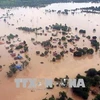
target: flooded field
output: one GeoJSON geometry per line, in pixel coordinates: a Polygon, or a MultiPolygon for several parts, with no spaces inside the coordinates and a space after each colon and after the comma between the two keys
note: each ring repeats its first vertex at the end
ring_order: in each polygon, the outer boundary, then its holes
{"type": "MultiPolygon", "coordinates": [[[[74,35],[78,35],[81,39],[77,42],[76,43],[78,47],[91,47],[90,41],[80,35],[79,32],[80,29],[85,29],[86,31],[86,36],[90,35],[91,36],[97,36],[98,41],[100,41],[100,16],[99,14],[95,14],[75,13],[74,15],[70,13],[68,15],[58,14],[56,12],[50,13],[45,12],[46,9],[56,10],[71,9],[83,7],[98,6],[100,5],[100,4],[94,4],[88,3],[84,6],[82,6],[86,3],[82,4],[74,4],[68,3],[70,4],[53,4],[43,8],[29,8],[31,7],[24,8],[20,8],[4,9],[0,9],[0,37],[11,33],[14,34],[18,34],[19,38],[23,41],[25,40],[29,46],[29,50],[28,54],[31,58],[31,60],[29,66],[24,70],[20,72],[17,72],[16,75],[11,78],[8,78],[6,74],[9,68],[8,69],[9,64],[14,62],[14,60],[9,54],[7,50],[5,49],[6,45],[6,40],[0,40],[0,42],[1,42],[5,43],[0,45],[0,65],[4,65],[1,72],[0,73],[0,96],[1,100],[42,100],[43,98],[51,96],[53,94],[58,97],[58,92],[62,90],[67,92],[68,96],[72,97],[75,100],[80,100],[82,99],[72,93],[70,89],[64,89],[55,87],[54,89],[50,90],[34,90],[32,93],[30,89],[17,89],[15,86],[14,79],[17,78],[24,78],[22,77],[31,78],[49,78],[53,79],[56,77],[63,77],[67,75],[71,78],[75,78],[75,77],[78,73],[84,75],[84,71],[88,70],[90,68],[95,68],[99,70],[100,68],[100,63],[99,58],[100,60],[100,55],[99,51],[93,54],[92,56],[90,55],[79,58],[74,58],[71,52],[70,52],[64,56],[64,58],[59,61],[54,63],[52,61],[51,63],[52,55],[49,55],[49,57],[41,57],[36,55],[36,51],[44,51],[44,49],[39,45],[33,45],[31,38],[35,38],[36,40],[42,42],[40,41],[48,40],[51,36],[52,33],[54,33],[51,29],[49,33],[46,29],[45,31],[45,26],[48,26],[57,23],[64,25],[65,24],[71,27],[72,28],[71,33],[74,35]],[[42,27],[47,35],[47,36],[36,36],[34,32],[24,32],[17,29],[15,29],[19,27],[25,27],[36,28],[42,27]],[[75,31],[75,27],[77,27],[79,31],[75,31]],[[96,30],[95,34],[93,31],[94,27],[96,30]],[[44,61],[44,64],[39,63],[44,61]],[[47,91],[49,94],[46,96],[47,91]],[[6,17],[6,23],[4,20],[6,17]],[[7,17],[7,13],[9,14],[7,17]],[[82,41],[85,40],[85,42],[82,41]]],[[[73,48],[73,45],[69,43],[68,46],[67,50],[69,50],[69,48],[73,48]]],[[[93,96],[90,96],[88,100],[92,100],[93,96]]],[[[59,50],[55,48],[54,51],[59,50]]],[[[58,35],[59,38],[62,35],[58,35]]],[[[41,30],[38,32],[42,32],[41,30]]]]}

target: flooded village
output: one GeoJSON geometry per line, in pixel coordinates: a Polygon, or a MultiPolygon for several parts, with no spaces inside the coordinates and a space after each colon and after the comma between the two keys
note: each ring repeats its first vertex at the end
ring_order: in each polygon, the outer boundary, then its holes
{"type": "Polygon", "coordinates": [[[4,8],[6,9],[0,8],[0,53],[0,96],[1,100],[100,100],[100,60],[99,62],[100,56],[100,18],[100,10],[99,12],[100,7],[100,3],[95,4],[89,3],[60,3],[52,4],[45,7],[36,7],[38,8],[30,7],[22,7],[4,8]],[[16,85],[14,81],[17,78],[30,78],[43,79],[47,78],[48,79],[52,79],[53,81],[52,87],[49,86],[45,88],[39,89],[31,88],[33,89],[21,88],[16,88],[16,85]],[[86,87],[85,89],[81,88],[77,89],[78,88],[69,88],[67,85],[67,81],[70,77],[72,79],[77,78],[75,79],[81,78],[85,80],[86,87]],[[96,11],[91,12],[91,9],[95,9],[96,7],[96,11]],[[91,8],[92,5],[95,8],[91,8]]]}

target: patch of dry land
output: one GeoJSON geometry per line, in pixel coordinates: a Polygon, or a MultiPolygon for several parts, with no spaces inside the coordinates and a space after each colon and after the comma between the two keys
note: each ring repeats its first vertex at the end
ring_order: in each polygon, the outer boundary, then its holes
{"type": "MultiPolygon", "coordinates": [[[[0,68],[0,100],[41,100],[46,97],[48,98],[52,95],[56,96],[54,97],[59,97],[59,92],[61,91],[65,91],[69,98],[70,97],[74,99],[72,100],[83,100],[82,98],[74,94],[71,89],[67,87],[63,87],[63,89],[61,86],[57,87],[54,81],[53,83],[55,88],[52,89],[41,89],[43,90],[35,89],[30,89],[16,88],[14,80],[16,78],[35,78],[40,79],[42,78],[55,79],[55,77],[60,78],[64,78],[67,74],[69,78],[74,78],[79,74],[86,76],[84,72],[91,68],[95,68],[96,70],[100,70],[100,57],[99,44],[98,44],[100,40],[99,36],[100,32],[99,19],[99,15],[89,14],[84,15],[84,13],[75,13],[74,15],[70,13],[68,15],[64,15],[55,13],[47,13],[42,9],[30,8],[26,7],[28,8],[15,8],[8,10],[10,9],[0,9],[0,63],[1,67],[0,68]],[[21,65],[21,68],[16,70],[15,66],[17,65],[21,65]],[[24,62],[27,65],[23,65],[24,62]],[[47,95],[45,94],[48,93],[47,95]]],[[[90,94],[87,100],[92,100],[95,96],[90,94]]]]}

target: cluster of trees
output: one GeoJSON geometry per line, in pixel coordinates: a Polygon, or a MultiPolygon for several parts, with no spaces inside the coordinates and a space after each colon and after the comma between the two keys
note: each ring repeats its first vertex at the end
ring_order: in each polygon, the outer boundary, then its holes
{"type": "Polygon", "coordinates": [[[91,44],[94,48],[95,46],[95,49],[96,53],[99,49],[99,45],[100,45],[98,41],[95,39],[98,37],[94,36],[93,35],[91,42],[91,44]]]}
{"type": "Polygon", "coordinates": [[[93,13],[100,14],[100,6],[98,7],[91,6],[91,7],[79,8],[73,9],[72,11],[82,10],[80,11],[82,12],[89,13],[93,13]]]}
{"type": "Polygon", "coordinates": [[[80,48],[76,49],[78,50],[73,53],[74,57],[81,57],[83,55],[89,54],[93,54],[94,52],[95,51],[91,48],[89,49],[85,47],[82,49],[80,48]]]}
{"type": "Polygon", "coordinates": [[[28,52],[29,49],[28,48],[26,41],[23,41],[23,44],[19,44],[18,47],[17,45],[15,49],[18,50],[23,49],[25,51],[23,52],[28,52]]]}
{"type": "Polygon", "coordinates": [[[7,71],[7,76],[10,77],[14,76],[12,75],[16,73],[17,69],[15,68],[15,64],[14,63],[10,65],[9,68],[10,69],[8,73],[7,71]]]}
{"type": "Polygon", "coordinates": [[[100,94],[99,94],[93,99],[96,100],[100,100],[100,94]]]}
{"type": "MultiPolygon", "coordinates": [[[[60,14],[64,14],[68,15],[68,11],[70,10],[64,9],[64,11],[58,10],[57,13],[60,14]]],[[[56,10],[52,10],[48,9],[50,10],[45,10],[45,12],[50,12],[48,13],[52,12],[56,12],[56,10]]]]}
{"type": "Polygon", "coordinates": [[[31,28],[25,27],[19,27],[16,29],[21,30],[28,32],[34,32],[35,30],[35,28],[31,28]]]}
{"type": "Polygon", "coordinates": [[[86,33],[86,30],[81,29],[80,28],[79,33],[84,34],[86,33]]]}
{"type": "Polygon", "coordinates": [[[72,98],[68,97],[66,93],[63,91],[64,92],[59,92],[59,97],[57,98],[53,97],[55,96],[53,95],[48,99],[47,98],[41,99],[43,100],[74,100],[72,98]]]}
{"type": "MultiPolygon", "coordinates": [[[[16,73],[17,69],[15,66],[17,65],[14,63],[9,66],[9,71],[7,72],[7,76],[10,77],[11,77],[16,73]]],[[[29,64],[29,62],[25,60],[25,61],[22,62],[22,66],[20,67],[24,67],[23,68],[29,64]]]]}
{"type": "Polygon", "coordinates": [[[52,59],[53,63],[54,62],[61,59],[61,58],[65,56],[63,55],[67,52],[61,51],[60,53],[55,55],[52,59]]]}
{"type": "Polygon", "coordinates": [[[56,30],[69,31],[72,29],[65,24],[66,25],[64,25],[56,23],[55,25],[52,25],[52,28],[56,30]]]}
{"type": "Polygon", "coordinates": [[[92,6],[92,7],[80,8],[82,10],[89,10],[96,11],[100,11],[100,6],[98,7],[96,7],[92,6]]]}
{"type": "Polygon", "coordinates": [[[83,10],[80,12],[91,13],[96,14],[100,14],[100,12],[95,11],[91,10],[93,11],[89,10],[83,10]]]}
{"type": "Polygon", "coordinates": [[[37,28],[33,28],[23,27],[19,27],[16,29],[28,32],[32,32],[42,29],[41,27],[37,28]]]}
{"type": "Polygon", "coordinates": [[[46,47],[51,47],[52,44],[51,43],[48,39],[47,41],[43,41],[41,44],[41,46],[46,47]]]}
{"type": "MultiPolygon", "coordinates": [[[[100,69],[98,72],[96,69],[92,68],[85,72],[86,74],[86,76],[83,76],[79,74],[76,76],[76,79],[80,79],[80,78],[84,80],[85,84],[86,87],[84,88],[81,87],[77,88],[72,88],[73,92],[84,99],[88,99],[90,88],[91,86],[95,86],[93,87],[98,86],[100,85],[100,69]]],[[[96,98],[93,100],[98,100],[100,99],[96,99],[100,97],[100,94],[99,97],[97,95],[96,98]]]]}
{"type": "Polygon", "coordinates": [[[19,36],[16,34],[17,35],[10,34],[7,36],[8,41],[9,40],[13,39],[19,36]]]}
{"type": "Polygon", "coordinates": [[[70,10],[65,9],[64,11],[58,10],[57,13],[60,14],[64,14],[68,15],[68,11],[70,10]]]}

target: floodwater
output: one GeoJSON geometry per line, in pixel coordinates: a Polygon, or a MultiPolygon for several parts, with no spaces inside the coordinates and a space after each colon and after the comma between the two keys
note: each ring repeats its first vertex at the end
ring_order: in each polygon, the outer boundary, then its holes
{"type": "MultiPolygon", "coordinates": [[[[14,24],[14,26],[9,25],[5,23],[3,17],[0,21],[0,36],[3,36],[11,33],[14,34],[18,34],[20,39],[23,40],[21,41],[26,40],[28,44],[29,48],[29,56],[31,57],[31,61],[29,66],[21,72],[17,72],[17,74],[12,78],[7,78],[6,73],[7,72],[9,68],[8,67],[9,64],[14,62],[13,58],[9,55],[8,51],[5,48],[6,44],[2,45],[0,45],[0,57],[1,55],[0,61],[0,65],[5,65],[0,73],[0,99],[3,100],[42,100],[43,98],[51,96],[53,93],[57,98],[59,90],[60,91],[64,91],[63,90],[67,92],[68,96],[72,97],[75,100],[80,100],[82,99],[78,97],[73,94],[72,93],[70,89],[63,89],[55,87],[53,90],[34,90],[32,93],[30,89],[16,89],[14,81],[15,78],[25,77],[32,78],[50,78],[54,79],[56,77],[64,77],[67,75],[71,78],[75,78],[75,77],[78,73],[80,74],[84,74],[84,71],[89,69],[90,68],[95,68],[99,70],[100,68],[100,60],[99,62],[100,57],[99,52],[93,54],[95,55],[91,56],[87,56],[80,58],[73,58],[72,54],[70,53],[65,55],[65,56],[61,61],[54,63],[50,62],[51,58],[52,60],[52,55],[46,58],[41,58],[40,56],[36,56],[35,52],[38,50],[44,51],[44,49],[40,46],[34,46],[31,41],[32,37],[37,39],[37,41],[41,41],[49,39],[51,35],[51,33],[49,33],[45,30],[44,34],[45,33],[49,34],[46,36],[37,36],[37,38],[36,38],[34,33],[29,33],[17,30],[16,28],[21,26],[22,27],[26,26],[27,27],[32,27],[30,28],[40,27],[45,28],[45,26],[51,25],[57,23],[66,24],[72,28],[72,33],[81,37],[80,41],[76,43],[79,47],[91,47],[90,43],[87,39],[82,37],[78,32],[74,30],[76,26],[79,29],[84,29],[87,31],[86,35],[94,36],[98,36],[98,40],[99,40],[100,32],[100,16],[99,14],[95,14],[75,13],[73,16],[70,12],[69,15],[67,15],[57,14],[56,12],[52,13],[47,13],[46,14],[45,9],[54,9],[58,10],[67,9],[73,9],[77,7],[82,7],[97,6],[100,4],[82,3],[73,3],[63,4],[65,3],[62,4],[53,4],[43,8],[28,8],[30,7],[24,8],[20,8],[4,9],[0,9],[0,18],[4,14],[9,10],[9,15],[10,14],[13,13],[14,15],[12,16],[10,15],[10,18],[6,18],[6,21],[10,24],[14,24]],[[93,28],[97,29],[95,33],[93,33],[93,28]],[[44,64],[40,64],[40,62],[44,62],[44,64]],[[84,38],[85,42],[83,44],[83,40],[84,38]],[[47,91],[49,94],[46,96],[47,91]],[[84,4],[85,6],[82,5],[84,4]]],[[[68,43],[68,48],[73,48],[73,45],[69,44],[68,43]]],[[[93,96],[90,96],[88,100],[92,100],[93,96]]]]}

